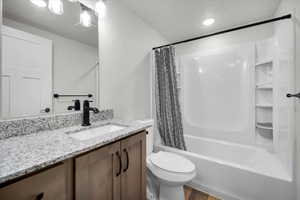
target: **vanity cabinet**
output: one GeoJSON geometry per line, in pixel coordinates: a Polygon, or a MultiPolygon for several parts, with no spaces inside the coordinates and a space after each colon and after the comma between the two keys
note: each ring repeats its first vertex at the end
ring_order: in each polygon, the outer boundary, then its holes
{"type": "Polygon", "coordinates": [[[91,151],[77,157],[66,160],[56,165],[35,173],[9,183],[5,183],[5,185],[0,186],[0,200],[146,200],[146,134],[145,130],[134,135],[91,151]]]}
{"type": "Polygon", "coordinates": [[[68,199],[67,190],[67,178],[66,165],[63,163],[50,169],[45,170],[29,177],[23,179],[0,189],[0,199],[3,200],[64,200],[68,199]]]}
{"type": "Polygon", "coordinates": [[[146,181],[145,183],[146,167],[145,163],[146,159],[146,135],[145,131],[104,147],[81,156],[75,158],[75,200],[97,200],[101,199],[110,200],[146,200],[146,181]]]}

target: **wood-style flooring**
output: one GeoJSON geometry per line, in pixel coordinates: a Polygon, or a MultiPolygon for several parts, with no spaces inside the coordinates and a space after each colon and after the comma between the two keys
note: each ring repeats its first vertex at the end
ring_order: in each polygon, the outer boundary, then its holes
{"type": "Polygon", "coordinates": [[[200,191],[198,191],[194,189],[187,186],[184,186],[185,198],[185,200],[221,200],[211,196],[210,195],[200,191]]]}

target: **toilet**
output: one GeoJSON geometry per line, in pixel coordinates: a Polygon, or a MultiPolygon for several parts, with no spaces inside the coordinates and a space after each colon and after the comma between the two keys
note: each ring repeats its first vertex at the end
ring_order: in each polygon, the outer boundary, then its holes
{"type": "Polygon", "coordinates": [[[176,154],[167,152],[159,151],[161,152],[150,154],[147,158],[147,167],[156,178],[159,183],[159,200],[184,200],[184,196],[183,185],[191,181],[196,175],[196,170],[195,166],[192,162],[185,158],[176,154]]]}
{"type": "Polygon", "coordinates": [[[184,193],[183,186],[187,183],[191,181],[196,175],[196,168],[194,164],[189,160],[177,154],[168,152],[160,151],[156,153],[153,152],[153,134],[152,130],[148,130],[147,143],[147,168],[153,176],[155,180],[159,186],[158,195],[160,200],[184,200],[184,193]]]}

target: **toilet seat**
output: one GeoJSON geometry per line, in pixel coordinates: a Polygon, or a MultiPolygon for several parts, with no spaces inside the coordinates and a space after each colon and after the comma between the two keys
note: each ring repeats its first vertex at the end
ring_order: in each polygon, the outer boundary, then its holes
{"type": "Polygon", "coordinates": [[[194,171],[195,169],[195,165],[189,160],[183,157],[173,153],[166,152],[160,151],[160,152],[152,154],[150,157],[150,161],[156,166],[162,169],[170,172],[179,173],[190,173],[194,171]]]}

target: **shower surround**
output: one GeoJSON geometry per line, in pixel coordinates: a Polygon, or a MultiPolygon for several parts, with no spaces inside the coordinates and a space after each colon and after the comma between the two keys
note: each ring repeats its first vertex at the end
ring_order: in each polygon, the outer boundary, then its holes
{"type": "MultiPolygon", "coordinates": [[[[208,46],[209,42],[216,44],[221,43],[215,48],[204,48],[200,50],[201,45],[197,44],[192,47],[194,51],[183,54],[183,48],[191,48],[187,45],[176,47],[177,61],[177,71],[178,89],[182,111],[184,135],[187,151],[183,151],[157,144],[155,149],[172,152],[185,156],[195,163],[197,167],[197,177],[189,184],[195,188],[213,194],[226,200],[241,200],[276,199],[294,200],[293,183],[293,160],[294,122],[293,111],[294,105],[291,99],[286,98],[286,93],[294,93],[294,81],[293,77],[294,67],[293,59],[294,53],[291,49],[281,46],[280,41],[282,36],[275,34],[273,27],[269,27],[273,31],[270,36],[255,40],[226,45],[216,38],[205,41],[201,44],[208,46]]],[[[288,23],[285,30],[292,35],[292,25],[287,22],[283,22],[288,23]]]]}

